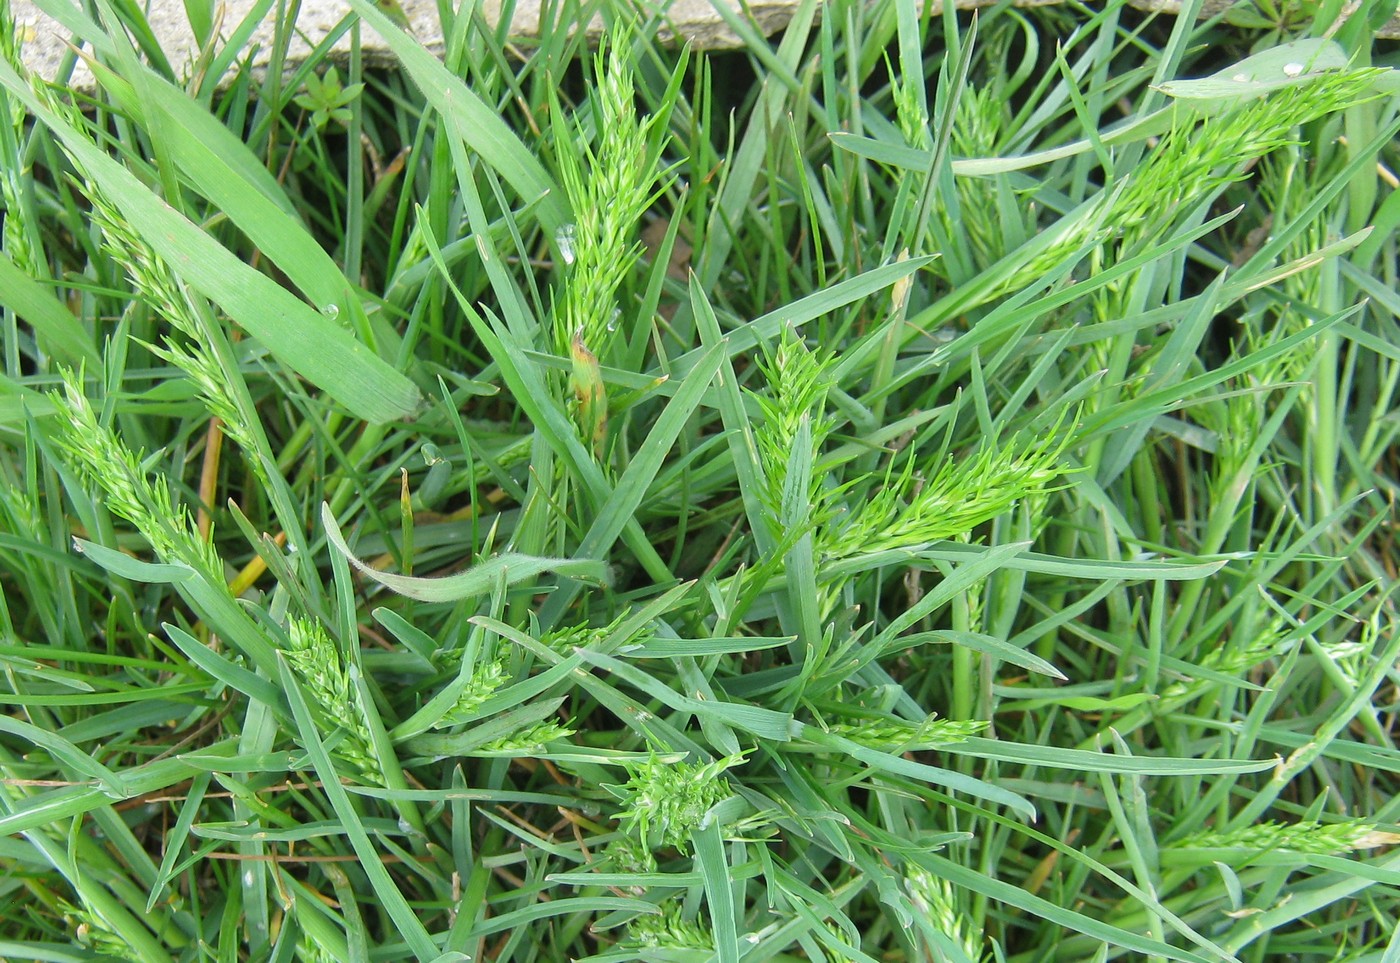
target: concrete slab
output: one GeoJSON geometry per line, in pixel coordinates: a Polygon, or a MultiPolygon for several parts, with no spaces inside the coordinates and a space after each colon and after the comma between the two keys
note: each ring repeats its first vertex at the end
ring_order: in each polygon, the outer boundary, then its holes
{"type": "MultiPolygon", "coordinates": [[[[13,0],[13,13],[25,39],[23,54],[26,64],[39,75],[52,80],[69,51],[73,32],[40,11],[32,0],[13,0]]],[[[652,0],[666,6],[675,36],[709,49],[737,46],[739,40],[716,9],[717,5],[739,12],[741,0],[652,0]]],[[[185,11],[184,0],[144,0],[152,30],[177,71],[187,72],[198,57],[199,49],[185,11]]],[[[291,43],[290,62],[298,62],[350,12],[346,0],[303,0],[297,24],[299,36],[291,43]]],[[[415,35],[431,49],[442,50],[436,0],[402,0],[402,6],[415,35]]],[[[777,32],[787,23],[798,0],[749,0],[746,6],[756,28],[765,35],[777,32]]],[[[538,34],[541,0],[521,0],[515,7],[511,31],[522,38],[538,34]]],[[[251,14],[256,0],[222,0],[220,34],[226,37],[251,14]]],[[[1181,0],[1129,0],[1133,6],[1154,12],[1177,13],[1181,0]]],[[[368,28],[361,36],[366,55],[391,58],[377,34],[368,28]]],[[[272,22],[267,18],[253,32],[252,43],[265,52],[273,38],[272,22]]],[[[91,89],[92,76],[80,62],[71,80],[80,89],[91,89]]],[[[492,23],[499,23],[502,0],[483,0],[483,10],[492,23]]],[[[1231,5],[1231,0],[1206,0],[1203,15],[1212,15],[1231,5]]],[[[1395,18],[1380,31],[1381,37],[1400,37],[1400,17],[1395,18]]],[[[955,0],[960,8],[985,5],[994,0],[955,0]]],[[[1018,0],[1018,5],[1038,5],[1061,0],[1018,0]]],[[[56,3],[70,3],[75,14],[81,7],[72,0],[51,0],[56,3]]],[[[348,38],[342,38],[338,50],[348,51],[348,38]]],[[[1348,10],[1360,9],[1360,2],[1351,3],[1348,10]]]]}

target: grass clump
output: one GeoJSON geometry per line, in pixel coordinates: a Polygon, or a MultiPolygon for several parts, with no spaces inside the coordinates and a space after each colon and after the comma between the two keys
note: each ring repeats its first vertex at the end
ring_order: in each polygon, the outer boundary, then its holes
{"type": "Polygon", "coordinates": [[[11,17],[0,12],[0,365],[0,955],[3,959],[662,961],[1390,961],[1397,953],[1396,544],[1396,71],[1359,19],[1290,17],[1298,36],[1069,6],[932,15],[903,0],[806,3],[771,41],[736,18],[742,49],[716,54],[665,47],[649,7],[601,1],[553,19],[527,44],[463,5],[439,61],[373,4],[352,0],[350,57],[253,73],[217,43],[188,74],[152,55],[140,12],[106,8],[66,19],[97,63],[91,96],[25,74],[11,17]],[[393,49],[393,69],[368,67],[357,43],[375,32],[393,49]]]}

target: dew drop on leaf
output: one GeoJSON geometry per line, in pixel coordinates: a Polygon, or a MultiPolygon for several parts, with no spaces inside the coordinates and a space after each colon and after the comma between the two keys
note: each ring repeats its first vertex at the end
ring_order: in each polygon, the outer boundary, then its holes
{"type": "Polygon", "coordinates": [[[575,228],[573,224],[566,224],[558,229],[555,236],[555,242],[560,256],[566,264],[573,265],[575,258],[574,242],[575,228]]]}

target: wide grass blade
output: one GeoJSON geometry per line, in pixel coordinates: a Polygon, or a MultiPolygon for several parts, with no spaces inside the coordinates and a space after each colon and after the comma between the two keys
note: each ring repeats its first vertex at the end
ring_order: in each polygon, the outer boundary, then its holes
{"type": "Polygon", "coordinates": [[[607,576],[606,564],[599,560],[587,559],[554,559],[529,556],[516,553],[504,553],[481,562],[458,574],[433,578],[413,577],[378,571],[354,555],[341,532],[329,505],[323,504],[321,515],[329,541],[361,574],[399,594],[424,602],[453,602],[488,594],[503,577],[507,585],[531,579],[547,571],[604,584],[607,576]]]}
{"type": "Polygon", "coordinates": [[[374,355],[324,312],[332,305],[314,309],[242,261],[151,192],[127,169],[97,149],[87,137],[39,102],[9,64],[0,62],[0,82],[51,128],[133,226],[180,276],[228,313],[231,318],[260,341],[283,363],[321,388],[356,415],[377,423],[408,417],[415,413],[420,401],[418,389],[407,378],[374,355]]]}
{"type": "Polygon", "coordinates": [[[452,74],[416,40],[397,26],[373,4],[362,0],[350,0],[351,8],[382,37],[436,111],[450,136],[479,155],[519,192],[524,200],[534,205],[541,223],[551,237],[572,220],[566,197],[538,160],[509,128],[496,110],[486,104],[459,78],[452,74]]]}

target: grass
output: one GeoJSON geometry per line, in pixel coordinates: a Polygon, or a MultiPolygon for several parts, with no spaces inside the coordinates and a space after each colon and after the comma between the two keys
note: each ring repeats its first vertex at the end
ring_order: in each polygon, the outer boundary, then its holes
{"type": "Polygon", "coordinates": [[[1072,6],[921,16],[909,1],[805,3],[771,42],[735,18],[744,49],[717,55],[662,46],[646,4],[563,4],[535,41],[509,39],[469,2],[447,20],[439,61],[370,2],[352,0],[350,57],[252,73],[241,46],[210,43],[193,70],[149,56],[137,7],[44,0],[96,53],[93,95],[24,76],[9,15],[0,9],[3,366],[0,421],[0,959],[16,960],[794,961],[1400,961],[1395,500],[1400,362],[1395,52],[1368,39],[1378,2],[1332,31],[1336,4],[1296,5],[1273,31],[1072,6]],[[393,48],[394,66],[368,63],[360,45],[373,32],[393,48]],[[595,50],[571,26],[598,14],[606,28],[595,50]]]}

